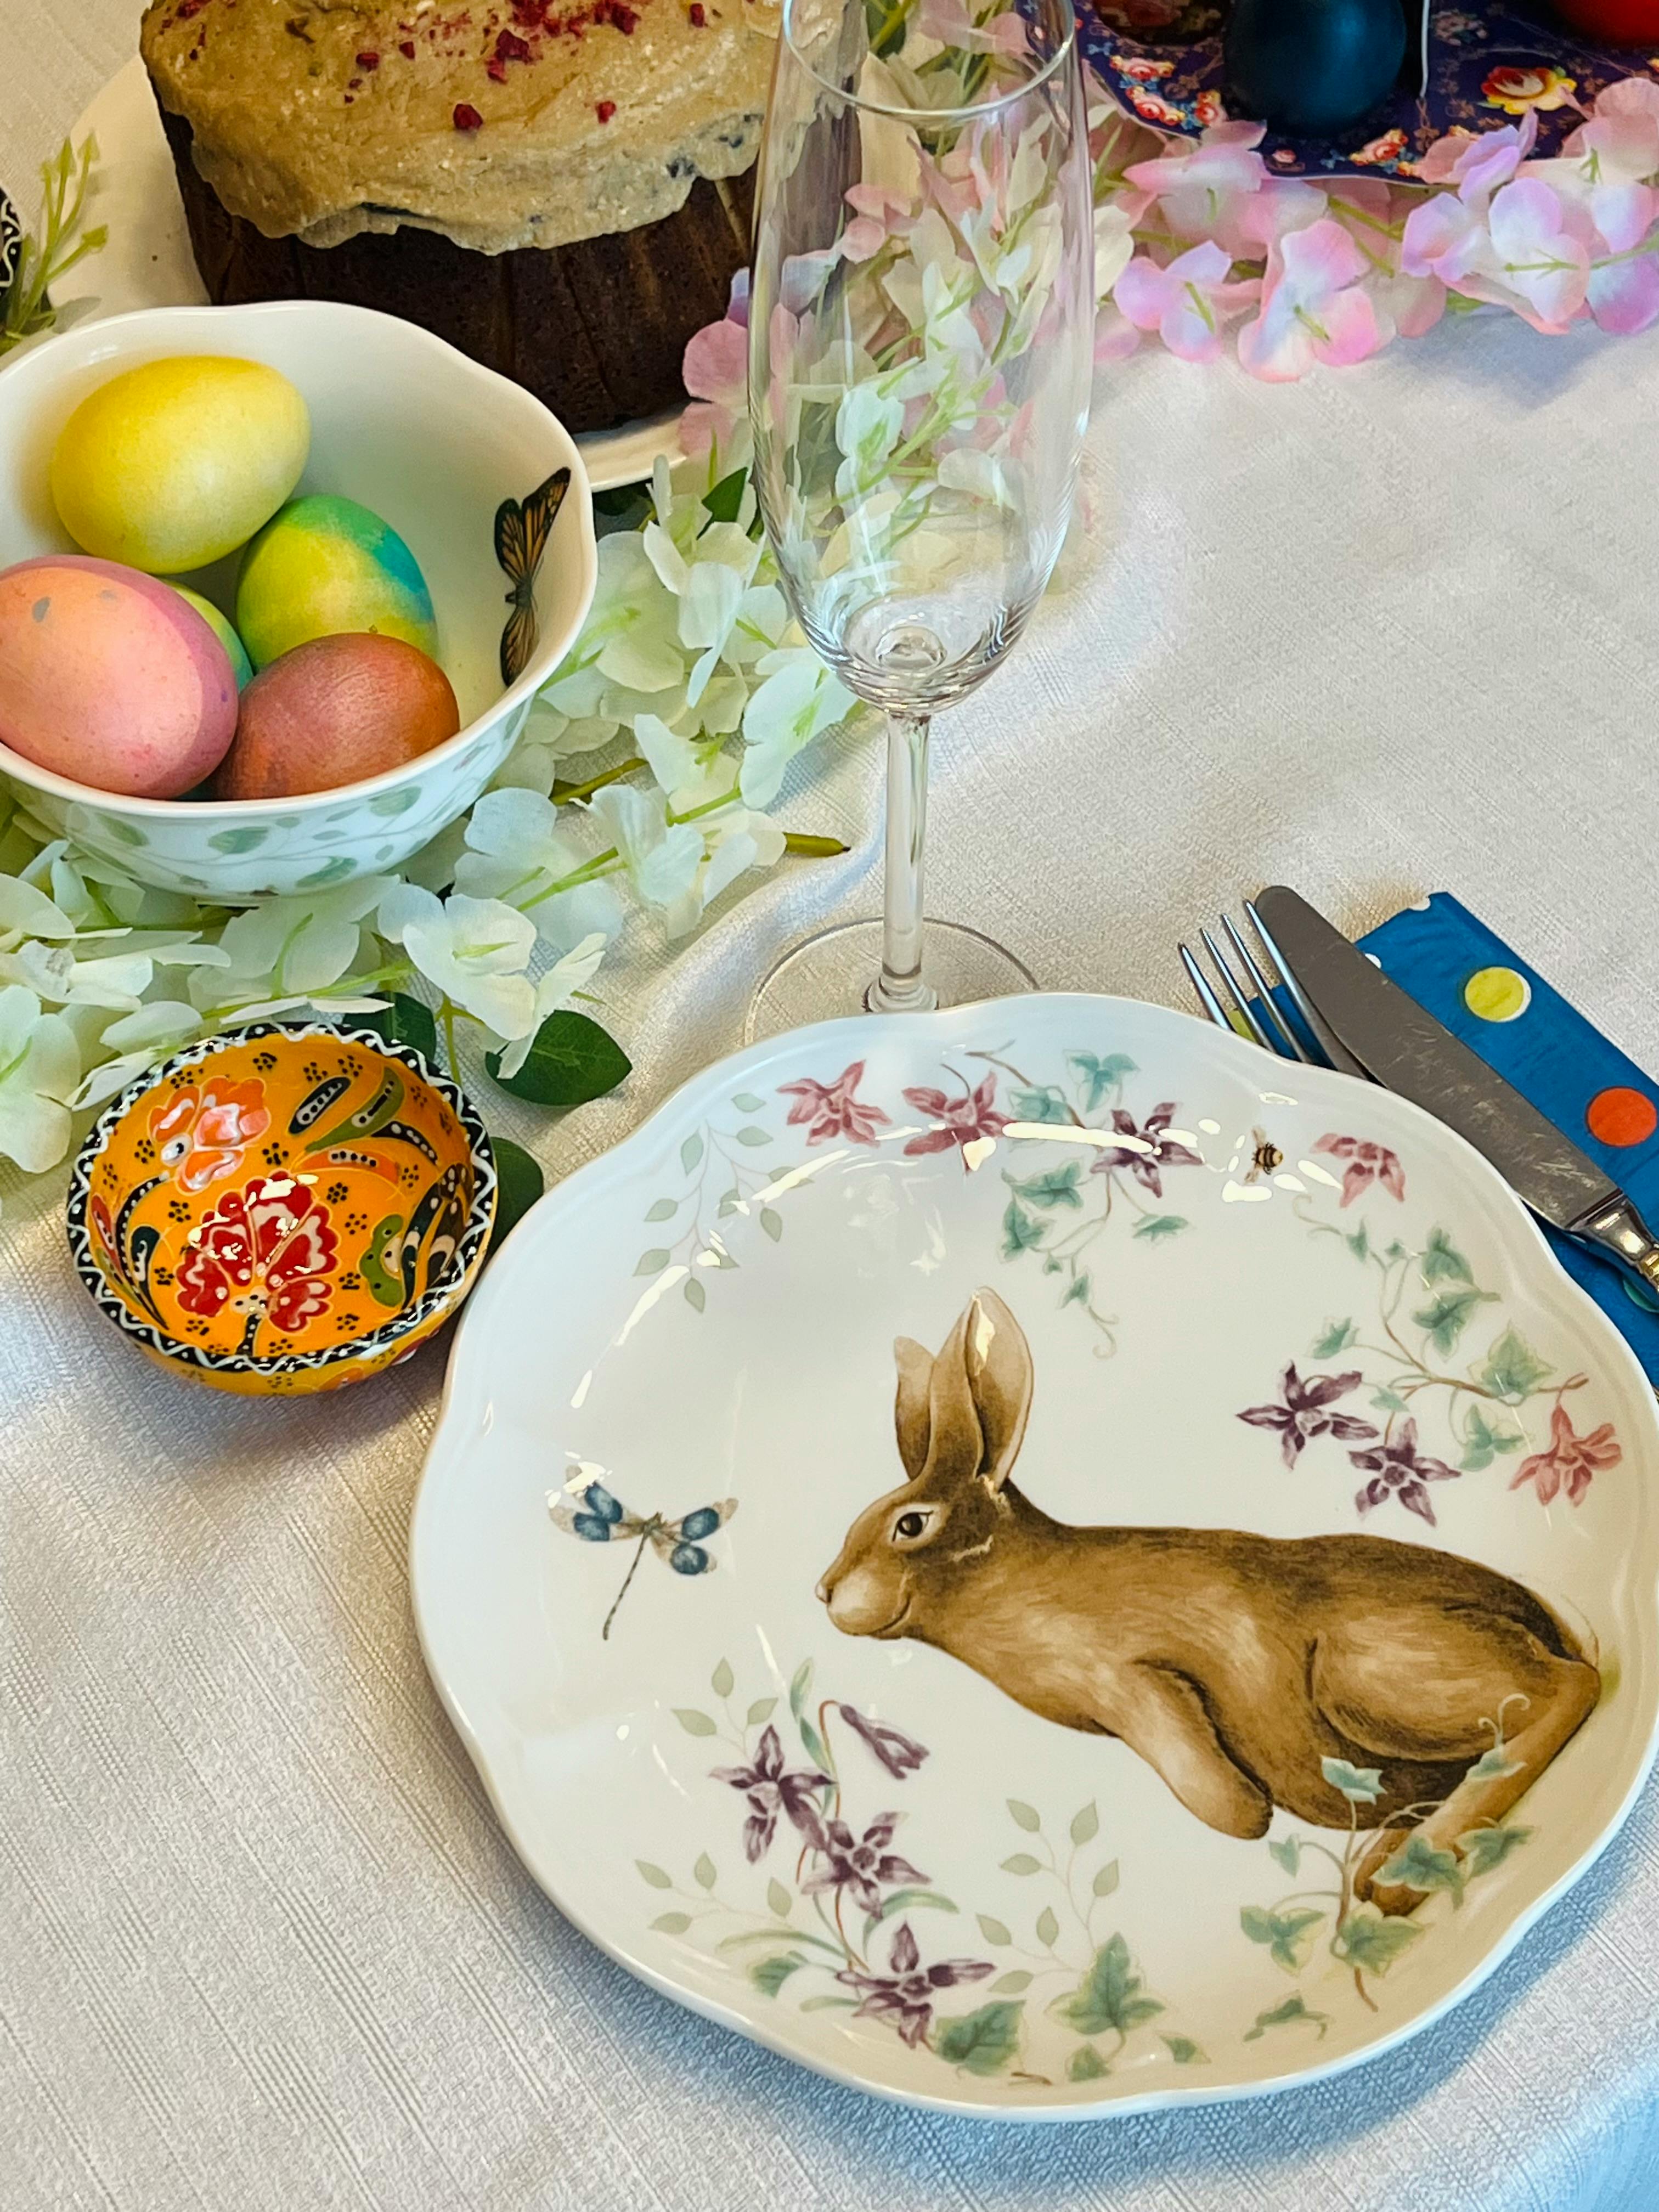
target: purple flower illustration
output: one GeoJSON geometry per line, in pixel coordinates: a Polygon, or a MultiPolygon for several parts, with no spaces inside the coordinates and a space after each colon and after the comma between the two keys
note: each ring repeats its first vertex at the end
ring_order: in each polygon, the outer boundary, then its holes
{"type": "Polygon", "coordinates": [[[775,1728],[768,1724],[760,1738],[753,1765],[714,1769],[711,1777],[747,1794],[749,1814],[743,1833],[746,1855],[750,1863],[759,1862],[771,1844],[780,1810],[815,1842],[822,1832],[813,1795],[818,1789],[830,1785],[828,1775],[805,1769],[786,1771],[782,1747],[775,1728]]]}
{"type": "Polygon", "coordinates": [[[1203,1165],[1201,1156],[1165,1133],[1177,1108],[1172,1101],[1156,1105],[1139,1127],[1127,1111],[1121,1107],[1112,1109],[1111,1121],[1115,1132],[1133,1142],[1100,1150],[1091,1172],[1108,1174],[1119,1170],[1127,1170],[1154,1196],[1162,1197],[1161,1170],[1174,1165],[1203,1165]]]}
{"type": "Polygon", "coordinates": [[[922,1086],[904,1089],[902,1095],[906,1102],[930,1117],[935,1126],[906,1144],[906,1156],[920,1156],[966,1146],[974,1140],[1000,1136],[1007,1118],[994,1109],[996,1076],[989,1073],[971,1091],[963,1079],[961,1097],[951,1099],[938,1087],[922,1086]]]}
{"type": "Polygon", "coordinates": [[[876,1759],[895,1779],[902,1779],[908,1773],[915,1771],[928,1755],[927,1748],[891,1726],[866,1718],[853,1706],[842,1703],[837,1708],[842,1720],[859,1735],[876,1759]]]}
{"type": "Polygon", "coordinates": [[[1372,1478],[1357,1492],[1355,1504],[1362,1515],[1386,1501],[1390,1495],[1433,1526],[1437,1518],[1425,1486],[1429,1483],[1456,1479],[1458,1471],[1441,1461],[1418,1455],[1415,1422],[1408,1418],[1401,1422],[1398,1436],[1391,1441],[1380,1441],[1369,1450],[1350,1453],[1351,1462],[1372,1478]]]}
{"type": "Polygon", "coordinates": [[[1344,1442],[1375,1439],[1379,1433],[1374,1425],[1356,1417],[1328,1411],[1334,1401],[1358,1387],[1363,1378],[1359,1370],[1348,1370],[1334,1376],[1312,1376],[1303,1382],[1293,1362],[1286,1366],[1279,1381],[1282,1402],[1244,1409],[1237,1417],[1248,1425],[1279,1431],[1285,1466],[1293,1469],[1306,1443],[1325,1433],[1344,1442]]]}
{"type": "Polygon", "coordinates": [[[933,2000],[940,1990],[985,1978],[994,1971],[991,1963],[964,1959],[945,1960],[921,1969],[918,1947],[908,1921],[900,1924],[890,1948],[889,1972],[885,1976],[853,1968],[839,1972],[836,1979],[858,1991],[861,2000],[853,2016],[872,2016],[887,2021],[908,2045],[915,2049],[923,2042],[933,2022],[933,2000]]]}
{"type": "Polygon", "coordinates": [[[836,1818],[821,1825],[814,1843],[826,1863],[806,1876],[800,1885],[803,1893],[848,1891],[866,1913],[879,1911],[882,1888],[925,1883],[929,1878],[905,1860],[888,1850],[900,1816],[895,1812],[879,1814],[860,1838],[855,1838],[848,1823],[836,1818]]]}

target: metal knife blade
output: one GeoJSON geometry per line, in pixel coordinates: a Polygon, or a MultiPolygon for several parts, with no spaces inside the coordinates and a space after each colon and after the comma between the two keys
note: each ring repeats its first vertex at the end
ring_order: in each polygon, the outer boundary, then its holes
{"type": "Polygon", "coordinates": [[[1562,1231],[1577,1230],[1621,1197],[1616,1183],[1480,1056],[1442,1025],[1297,894],[1281,885],[1261,891],[1255,902],[1288,964],[1333,1032],[1381,1085],[1418,1103],[1476,1146],[1531,1209],[1562,1231]]]}

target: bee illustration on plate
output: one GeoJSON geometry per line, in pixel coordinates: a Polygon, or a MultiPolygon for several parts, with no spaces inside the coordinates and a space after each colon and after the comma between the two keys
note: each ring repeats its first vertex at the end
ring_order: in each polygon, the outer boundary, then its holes
{"type": "Polygon", "coordinates": [[[1285,1156],[1281,1150],[1273,1144],[1261,1127],[1256,1126],[1251,1133],[1252,1153],[1249,1165],[1242,1180],[1246,1185],[1255,1183],[1271,1176],[1282,1166],[1285,1156]]]}
{"type": "Polygon", "coordinates": [[[602,1627],[602,1640],[608,1640],[612,1624],[648,1546],[674,1572],[691,1577],[712,1571],[717,1563],[706,1547],[707,1543],[735,1513],[738,1501],[731,1498],[697,1508],[674,1520],[657,1512],[641,1516],[632,1512],[595,1478],[602,1470],[581,1462],[561,1491],[549,1492],[548,1507],[556,1525],[564,1532],[592,1543],[635,1542],[635,1553],[602,1627]]]}

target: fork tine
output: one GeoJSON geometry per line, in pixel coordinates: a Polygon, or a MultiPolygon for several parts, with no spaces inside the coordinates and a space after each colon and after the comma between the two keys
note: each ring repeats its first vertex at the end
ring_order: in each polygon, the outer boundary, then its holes
{"type": "Polygon", "coordinates": [[[1279,1011],[1262,969],[1231,915],[1223,915],[1223,923],[1230,940],[1256,988],[1263,1015],[1276,1034],[1279,1055],[1312,1064],[1310,1055],[1279,1011]]]}
{"type": "Polygon", "coordinates": [[[1207,928],[1201,928],[1200,933],[1219,980],[1237,1010],[1238,1023],[1229,1018],[1231,1026],[1237,1030],[1239,1022],[1244,1024],[1242,1032],[1263,1048],[1278,1054],[1278,1048],[1255,1013],[1214,938],[1207,928]]]}
{"type": "Polygon", "coordinates": [[[1366,1081],[1372,1080],[1366,1068],[1340,1042],[1309,999],[1296,975],[1279,950],[1272,933],[1259,914],[1255,901],[1246,900],[1245,911],[1259,939],[1283,980],[1286,990],[1311,1036],[1315,1038],[1333,1068],[1366,1081]]]}
{"type": "Polygon", "coordinates": [[[1205,1014],[1211,1022],[1220,1028],[1231,1030],[1231,1025],[1219,1000],[1189,947],[1182,942],[1178,947],[1179,955],[1205,1014]]]}

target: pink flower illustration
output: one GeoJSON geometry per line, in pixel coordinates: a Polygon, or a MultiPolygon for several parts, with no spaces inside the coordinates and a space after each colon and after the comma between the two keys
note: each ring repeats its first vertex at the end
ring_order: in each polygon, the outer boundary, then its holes
{"type": "Polygon", "coordinates": [[[846,1138],[858,1144],[875,1146],[877,1128],[889,1125],[890,1118],[878,1107],[858,1100],[855,1094],[866,1070],[864,1060],[851,1063],[834,1082],[827,1085],[806,1077],[779,1087],[781,1094],[795,1099],[787,1117],[789,1126],[809,1125],[806,1141],[811,1146],[835,1138],[846,1138]]]}
{"type": "Polygon", "coordinates": [[[1346,1163],[1340,1205],[1346,1207],[1375,1182],[1401,1202],[1406,1195],[1403,1168],[1398,1156],[1389,1149],[1372,1141],[1328,1133],[1318,1139],[1312,1148],[1346,1163]]]}
{"type": "Polygon", "coordinates": [[[810,1770],[787,1770],[781,1741],[775,1728],[769,1724],[760,1737],[755,1758],[749,1766],[712,1769],[710,1777],[746,1794],[749,1810],[744,1833],[745,1854],[751,1863],[760,1861],[770,1845],[780,1812],[821,1849],[822,1829],[815,1801],[816,1790],[831,1786],[830,1776],[810,1770]]]}
{"type": "Polygon", "coordinates": [[[895,1779],[902,1779],[908,1773],[917,1771],[928,1754],[927,1748],[894,1727],[866,1717],[854,1707],[843,1703],[837,1707],[842,1718],[861,1739],[876,1759],[895,1779]]]}
{"type": "Polygon", "coordinates": [[[1112,1109],[1111,1120],[1115,1133],[1131,1142],[1100,1149],[1090,1172],[1109,1174],[1121,1170],[1128,1172],[1155,1197],[1162,1197],[1161,1171],[1172,1165],[1203,1165],[1202,1157],[1169,1134],[1169,1126],[1177,1109],[1172,1101],[1158,1104],[1138,1127],[1132,1115],[1123,1108],[1112,1109]]]}
{"type": "Polygon", "coordinates": [[[1374,1425],[1356,1417],[1331,1412],[1333,1402],[1359,1387],[1363,1378],[1359,1370],[1350,1370],[1334,1376],[1300,1377],[1294,1362],[1286,1366],[1280,1379],[1281,1402],[1244,1409],[1237,1417],[1248,1425],[1276,1431],[1279,1436],[1285,1464],[1293,1469],[1304,1446],[1314,1438],[1328,1433],[1339,1441],[1355,1442],[1376,1438],[1379,1433],[1374,1425]]]}
{"type": "Polygon", "coordinates": [[[961,1097],[951,1100],[939,1089],[924,1086],[907,1088],[902,1094],[906,1102],[930,1118],[936,1126],[905,1144],[906,1156],[917,1156],[945,1151],[983,1138],[1000,1136],[1008,1118],[994,1109],[995,1076],[988,1073],[975,1089],[969,1091],[964,1080],[961,1097]]]}
{"type": "Polygon", "coordinates": [[[901,1923],[893,1940],[886,1975],[850,1968],[839,1973],[836,1979],[858,1991],[861,1999],[854,2016],[870,2016],[887,2020],[909,2047],[920,2047],[933,2024],[933,2000],[942,1989],[987,1978],[994,1970],[990,1962],[963,1959],[948,1960],[921,1969],[918,1946],[908,1920],[901,1923]]]}
{"type": "Polygon", "coordinates": [[[1559,1401],[1551,1417],[1551,1442],[1546,1450],[1524,1459],[1510,1486],[1511,1491],[1533,1481],[1540,1501],[1548,1504],[1565,1486],[1569,1501],[1577,1507],[1586,1493],[1595,1473],[1619,1464],[1623,1455],[1611,1423],[1604,1423],[1583,1437],[1576,1434],[1565,1407],[1559,1401]]]}
{"type": "Polygon", "coordinates": [[[1418,1455],[1416,1422],[1405,1419],[1395,1437],[1349,1455],[1352,1465],[1371,1476],[1356,1495],[1355,1504],[1362,1516],[1393,1495],[1406,1508],[1434,1526],[1436,1519],[1426,1484],[1457,1479],[1458,1472],[1442,1461],[1418,1455]]]}
{"type": "Polygon", "coordinates": [[[1352,365],[1381,349],[1393,333],[1379,319],[1375,303],[1360,284],[1371,265],[1349,230],[1328,216],[1282,238],[1270,247],[1258,317],[1241,329],[1237,345],[1241,366],[1265,381],[1296,381],[1316,362],[1334,367],[1352,365]]]}
{"type": "Polygon", "coordinates": [[[807,1875],[799,1884],[804,1895],[846,1890],[866,1914],[880,1911],[881,1889],[925,1885],[930,1877],[888,1849],[901,1816],[891,1811],[879,1814],[860,1838],[856,1838],[847,1823],[836,1818],[819,1826],[813,1842],[826,1863],[807,1875]]]}

